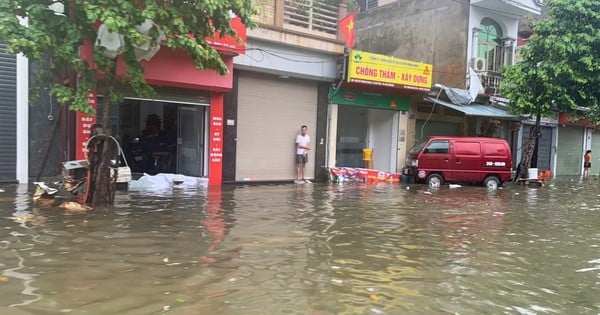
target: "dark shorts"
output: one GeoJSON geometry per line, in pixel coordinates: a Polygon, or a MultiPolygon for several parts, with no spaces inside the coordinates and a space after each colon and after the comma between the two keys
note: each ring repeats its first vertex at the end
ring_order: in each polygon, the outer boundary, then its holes
{"type": "Polygon", "coordinates": [[[587,163],[584,163],[584,168],[590,168],[591,166],[591,162],[587,163]]]}
{"type": "Polygon", "coordinates": [[[306,164],[308,161],[308,155],[304,154],[296,154],[296,163],[299,164],[306,164]]]}

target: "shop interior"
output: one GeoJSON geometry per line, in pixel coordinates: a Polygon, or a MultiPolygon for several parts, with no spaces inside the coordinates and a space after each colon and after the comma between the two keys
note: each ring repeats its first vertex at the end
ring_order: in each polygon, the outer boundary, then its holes
{"type": "Polygon", "coordinates": [[[336,149],[336,167],[373,168],[382,171],[391,172],[395,171],[396,163],[397,121],[398,119],[397,112],[393,111],[353,106],[347,106],[339,105],[338,109],[336,149]],[[372,160],[369,164],[363,158],[363,149],[370,149],[372,160]]]}
{"type": "Polygon", "coordinates": [[[160,173],[177,173],[190,176],[203,176],[202,154],[204,133],[203,124],[205,111],[204,106],[198,106],[157,101],[130,99],[126,99],[119,105],[118,127],[118,133],[124,154],[133,173],[144,173],[152,175],[160,173]]]}

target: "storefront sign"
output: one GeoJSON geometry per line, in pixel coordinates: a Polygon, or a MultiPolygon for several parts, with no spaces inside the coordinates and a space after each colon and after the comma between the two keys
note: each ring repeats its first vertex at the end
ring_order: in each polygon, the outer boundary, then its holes
{"type": "Polygon", "coordinates": [[[235,32],[237,33],[237,37],[225,36],[221,37],[220,33],[216,32],[211,38],[206,38],[207,43],[212,46],[218,51],[231,53],[235,55],[241,54],[245,54],[246,44],[246,28],[239,17],[235,17],[230,21],[230,25],[235,32]]]}
{"type": "Polygon", "coordinates": [[[386,94],[360,91],[349,90],[342,88],[336,91],[336,90],[330,87],[329,96],[333,104],[359,106],[383,109],[396,110],[409,110],[409,100],[407,97],[395,96],[386,94]]]}
{"type": "MultiPolygon", "coordinates": [[[[86,144],[91,135],[91,126],[96,123],[96,115],[88,115],[77,111],[76,116],[76,160],[82,160],[86,158],[87,151],[86,144]]],[[[95,90],[88,90],[87,97],[87,101],[89,106],[95,110],[96,110],[97,106],[97,96],[95,90]]]]}
{"type": "Polygon", "coordinates": [[[418,62],[410,61],[382,55],[353,50],[349,53],[347,81],[350,82],[409,89],[428,91],[431,89],[432,75],[432,65],[418,62]]]}

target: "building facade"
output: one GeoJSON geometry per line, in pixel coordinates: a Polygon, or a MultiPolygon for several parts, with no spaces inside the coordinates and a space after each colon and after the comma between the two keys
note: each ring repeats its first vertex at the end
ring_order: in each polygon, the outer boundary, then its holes
{"type": "MultiPolygon", "coordinates": [[[[123,87],[121,91],[125,98],[121,103],[110,105],[110,119],[112,134],[116,136],[123,150],[123,155],[134,173],[145,174],[169,173],[197,177],[207,178],[209,186],[222,184],[223,162],[224,95],[233,89],[233,60],[234,56],[245,51],[246,43],[246,29],[239,18],[233,18],[230,25],[237,33],[237,37],[222,37],[217,35],[207,40],[219,53],[228,70],[228,74],[222,75],[213,70],[199,70],[186,52],[172,50],[166,47],[161,48],[150,58],[141,62],[146,82],[153,86],[157,96],[151,99],[141,97],[123,87]]],[[[72,137],[67,140],[70,149],[69,159],[74,160],[84,159],[86,155],[86,143],[91,134],[91,125],[99,121],[95,117],[77,113],[71,116],[64,127],[72,137]]],[[[102,113],[103,95],[97,95],[97,91],[88,91],[88,103],[102,113]]],[[[92,46],[85,43],[81,50],[82,57],[87,60],[92,60],[92,46]]],[[[122,63],[118,63],[116,75],[123,75],[127,71],[122,63]]]]}
{"type": "Polygon", "coordinates": [[[406,143],[406,131],[408,127],[408,112],[411,95],[418,95],[430,90],[431,82],[432,65],[358,50],[350,50],[346,55],[347,61],[344,65],[344,77],[330,92],[329,128],[328,165],[338,167],[368,168],[387,173],[397,173],[403,166],[407,148],[406,143]]]}
{"type": "Polygon", "coordinates": [[[528,15],[539,15],[541,7],[539,1],[528,0],[514,1],[483,0],[466,2],[446,0],[399,0],[369,10],[358,15],[357,28],[357,48],[395,57],[433,64],[433,82],[438,88],[428,95],[411,97],[406,134],[408,146],[431,135],[459,135],[469,136],[484,135],[504,138],[510,141],[517,160],[521,154],[518,144],[524,131],[514,126],[522,119],[508,114],[505,100],[497,93],[501,79],[500,71],[502,67],[513,64],[519,20],[528,15]],[[463,104],[454,103],[437,92],[448,88],[463,89],[471,95],[470,101],[463,104]],[[492,109],[487,110],[482,105],[492,109]]]}
{"type": "Polygon", "coordinates": [[[327,125],[328,93],[330,85],[338,76],[338,63],[345,49],[336,24],[347,12],[345,5],[329,5],[321,1],[265,1],[256,2],[262,9],[256,21],[259,25],[258,29],[248,30],[247,53],[234,57],[234,90],[226,95],[224,143],[224,157],[223,180],[227,182],[289,181],[296,178],[295,155],[295,139],[302,125],[307,125],[311,142],[306,173],[308,178],[323,178],[327,149],[327,125]]]}

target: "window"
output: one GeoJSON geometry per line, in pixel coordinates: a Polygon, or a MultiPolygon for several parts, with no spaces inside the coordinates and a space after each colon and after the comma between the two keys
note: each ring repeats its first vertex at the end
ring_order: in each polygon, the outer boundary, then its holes
{"type": "Polygon", "coordinates": [[[359,6],[360,6],[361,11],[367,11],[374,8],[378,7],[378,0],[360,0],[358,1],[357,1],[359,6]]]}
{"type": "Polygon", "coordinates": [[[416,155],[421,152],[422,148],[426,145],[427,141],[422,141],[424,142],[419,143],[412,148],[409,152],[410,155],[416,155]]]}
{"type": "Polygon", "coordinates": [[[424,153],[428,153],[447,154],[448,152],[449,146],[449,142],[445,140],[435,140],[430,143],[425,150],[424,153]]]}
{"type": "Polygon", "coordinates": [[[502,31],[498,23],[488,18],[484,18],[481,23],[478,38],[479,45],[478,48],[478,57],[486,60],[486,70],[491,71],[499,71],[501,66],[503,65],[503,48],[501,40],[502,35],[502,31]]]}

